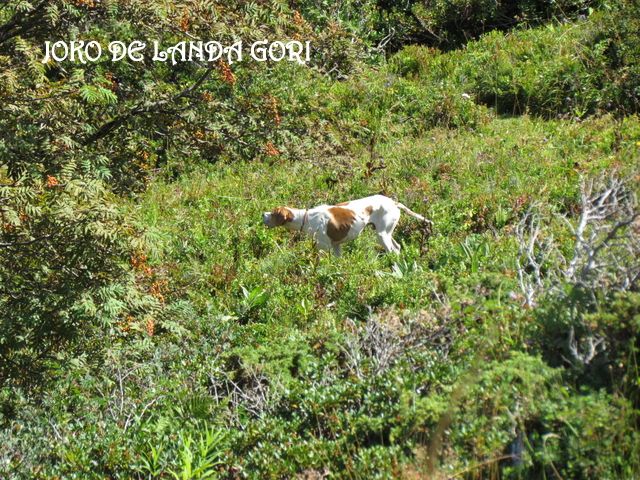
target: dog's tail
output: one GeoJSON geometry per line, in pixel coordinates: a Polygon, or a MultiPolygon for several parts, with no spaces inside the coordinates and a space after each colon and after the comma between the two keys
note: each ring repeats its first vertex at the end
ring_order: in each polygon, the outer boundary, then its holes
{"type": "Polygon", "coordinates": [[[425,223],[427,223],[433,225],[432,221],[417,213],[411,210],[403,204],[399,202],[396,202],[397,207],[409,215],[425,223]]]}

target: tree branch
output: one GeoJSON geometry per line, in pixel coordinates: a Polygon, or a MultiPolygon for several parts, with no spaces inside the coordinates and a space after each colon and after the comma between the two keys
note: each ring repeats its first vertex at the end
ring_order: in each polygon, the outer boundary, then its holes
{"type": "Polygon", "coordinates": [[[162,107],[174,103],[190,94],[199,88],[209,77],[215,67],[211,64],[195,83],[190,86],[171,98],[158,101],[146,106],[140,105],[108,122],[99,127],[98,130],[86,138],[81,143],[85,146],[95,142],[107,136],[112,132],[127,122],[130,118],[147,113],[157,112],[162,107]]]}

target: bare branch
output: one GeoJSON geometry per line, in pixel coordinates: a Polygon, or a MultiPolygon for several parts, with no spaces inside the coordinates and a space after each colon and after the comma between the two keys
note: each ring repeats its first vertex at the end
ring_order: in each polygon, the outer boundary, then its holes
{"type": "MultiPolygon", "coordinates": [[[[540,211],[530,209],[515,228],[519,249],[516,264],[520,288],[524,296],[525,306],[534,307],[536,297],[551,293],[561,296],[565,294],[562,286],[567,284],[576,287],[589,296],[594,305],[601,294],[609,294],[614,291],[625,291],[635,287],[640,276],[640,212],[635,194],[626,182],[614,176],[583,180],[580,191],[580,211],[576,219],[572,220],[565,216],[557,216],[565,225],[574,238],[571,256],[565,257],[560,246],[550,236],[543,242],[542,221],[540,211]]],[[[572,358],[567,362],[588,365],[598,354],[606,349],[605,338],[587,333],[581,340],[576,338],[574,326],[570,326],[567,345],[572,358]]],[[[590,330],[583,324],[581,330],[590,330]]]]}
{"type": "Polygon", "coordinates": [[[575,238],[573,255],[563,273],[567,281],[591,290],[599,288],[611,288],[617,290],[626,290],[637,280],[640,273],[640,237],[635,226],[640,217],[636,196],[623,181],[615,177],[601,178],[584,181],[581,188],[581,197],[580,214],[574,227],[567,219],[575,238]]]}
{"type": "Polygon", "coordinates": [[[572,221],[565,216],[557,216],[567,227],[574,238],[572,255],[568,258],[563,255],[561,249],[548,233],[544,239],[541,224],[541,215],[537,207],[532,207],[515,228],[519,251],[516,263],[520,287],[527,306],[534,306],[536,297],[556,289],[563,282],[580,287],[596,298],[596,291],[629,290],[640,278],[640,212],[635,195],[623,180],[613,177],[583,180],[580,196],[580,212],[576,220],[572,221]]]}
{"type": "Polygon", "coordinates": [[[519,251],[516,260],[516,265],[520,287],[524,297],[524,304],[528,307],[534,307],[536,298],[544,289],[543,268],[554,254],[553,238],[551,237],[543,242],[541,238],[541,217],[536,205],[529,208],[529,209],[521,220],[516,226],[515,233],[518,241],[519,251]]]}
{"type": "Polygon", "coordinates": [[[584,343],[586,343],[587,348],[584,353],[580,353],[578,343],[575,337],[574,327],[572,326],[569,331],[568,346],[574,360],[583,365],[588,365],[598,353],[603,352],[606,348],[605,338],[597,336],[588,336],[584,339],[584,343]]]}

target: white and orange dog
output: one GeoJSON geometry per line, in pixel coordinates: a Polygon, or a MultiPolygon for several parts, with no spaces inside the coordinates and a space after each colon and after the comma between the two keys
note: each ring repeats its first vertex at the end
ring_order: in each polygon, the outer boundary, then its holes
{"type": "Polygon", "coordinates": [[[338,257],[341,253],[341,245],[354,239],[370,224],[374,227],[380,244],[384,247],[387,252],[400,252],[400,245],[391,237],[400,217],[401,210],[413,217],[427,223],[432,223],[422,216],[414,212],[402,204],[382,195],[376,195],[334,205],[322,205],[309,209],[300,209],[288,207],[277,207],[271,212],[263,212],[263,223],[269,228],[281,226],[289,230],[296,230],[307,234],[314,238],[319,248],[332,252],[338,257]]]}

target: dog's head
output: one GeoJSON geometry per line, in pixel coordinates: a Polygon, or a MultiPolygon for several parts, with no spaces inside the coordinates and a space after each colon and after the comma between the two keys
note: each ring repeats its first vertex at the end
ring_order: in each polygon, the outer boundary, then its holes
{"type": "Polygon", "coordinates": [[[272,212],[263,212],[263,221],[264,225],[270,228],[281,226],[293,220],[294,216],[293,212],[287,207],[276,207],[272,212]]]}

